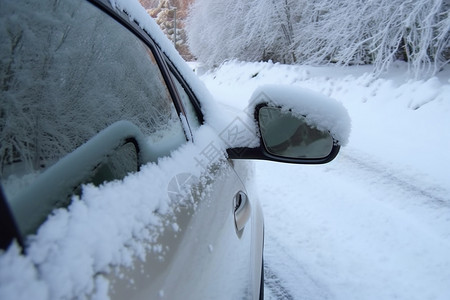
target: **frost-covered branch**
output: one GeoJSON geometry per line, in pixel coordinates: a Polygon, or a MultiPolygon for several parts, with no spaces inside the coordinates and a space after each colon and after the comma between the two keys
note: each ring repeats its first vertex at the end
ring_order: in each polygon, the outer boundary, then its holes
{"type": "Polygon", "coordinates": [[[434,75],[450,60],[449,37],[450,26],[448,1],[442,0],[318,0],[314,1],[300,0],[296,1],[284,0],[231,0],[224,3],[219,1],[197,0],[190,12],[188,28],[189,45],[199,60],[211,66],[229,59],[252,60],[271,60],[292,63],[325,64],[332,63],[345,65],[354,64],[374,64],[376,73],[379,74],[387,69],[394,60],[400,59],[408,62],[412,73],[417,77],[434,75]]]}

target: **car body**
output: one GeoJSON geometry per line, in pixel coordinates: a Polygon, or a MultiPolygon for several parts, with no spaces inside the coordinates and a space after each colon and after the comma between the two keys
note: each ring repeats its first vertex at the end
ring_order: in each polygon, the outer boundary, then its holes
{"type": "Polygon", "coordinates": [[[281,102],[272,103],[265,93],[257,94],[249,111],[225,114],[174,50],[143,9],[126,1],[82,0],[60,1],[5,1],[0,12],[2,45],[0,49],[1,67],[1,210],[0,297],[56,299],[87,298],[138,299],[255,299],[263,297],[263,218],[260,204],[245,188],[250,171],[246,159],[262,159],[294,163],[324,163],[333,159],[339,151],[339,141],[326,130],[302,120],[302,115],[289,114],[281,102]],[[286,151],[296,139],[300,126],[306,135],[314,132],[317,136],[309,144],[326,140],[319,149],[329,148],[318,155],[315,146],[300,155],[286,151]],[[286,143],[276,138],[278,132],[293,127],[286,143]]]}

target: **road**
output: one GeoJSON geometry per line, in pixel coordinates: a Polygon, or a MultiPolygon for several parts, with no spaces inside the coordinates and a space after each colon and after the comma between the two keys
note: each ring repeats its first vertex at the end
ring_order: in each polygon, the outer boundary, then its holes
{"type": "Polygon", "coordinates": [[[338,158],[329,164],[320,166],[307,166],[256,162],[255,167],[256,185],[265,216],[265,289],[266,299],[450,299],[450,191],[444,187],[431,184],[419,174],[378,161],[356,149],[343,148],[338,158]]]}
{"type": "Polygon", "coordinates": [[[398,66],[374,81],[368,73],[370,67],[326,67],[292,66],[268,63],[247,63],[229,62],[212,72],[203,74],[202,79],[219,102],[244,110],[255,88],[265,84],[295,85],[314,90],[340,101],[348,110],[352,123],[350,142],[332,163],[319,166],[291,165],[266,162],[255,162],[255,191],[259,196],[265,216],[265,253],[266,299],[343,299],[450,300],[450,151],[450,107],[448,69],[430,80],[412,80],[404,66],[398,66]]]}

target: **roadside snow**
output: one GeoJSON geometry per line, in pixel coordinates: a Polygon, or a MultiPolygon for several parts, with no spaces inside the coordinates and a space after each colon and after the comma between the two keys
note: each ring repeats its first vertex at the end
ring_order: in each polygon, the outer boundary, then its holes
{"type": "Polygon", "coordinates": [[[450,67],[437,76],[425,81],[412,80],[406,76],[407,65],[399,64],[380,79],[370,77],[370,67],[323,67],[291,66],[269,63],[253,63],[229,62],[212,72],[201,74],[201,78],[219,101],[245,110],[251,95],[256,88],[268,84],[283,84],[314,90],[341,102],[349,112],[352,122],[352,131],[348,146],[343,148],[335,161],[323,166],[303,166],[262,162],[255,162],[255,193],[259,195],[265,215],[265,254],[266,298],[271,299],[450,299],[450,117],[450,67]]]}
{"type": "Polygon", "coordinates": [[[371,66],[339,67],[320,67],[298,66],[264,63],[228,62],[213,72],[201,74],[201,78],[219,102],[236,107],[242,110],[246,109],[252,94],[258,87],[268,84],[286,84],[319,92],[342,103],[350,114],[352,125],[349,148],[355,147],[359,150],[399,169],[405,174],[419,176],[429,183],[434,183],[449,187],[450,169],[450,117],[450,68],[447,68],[437,76],[426,81],[409,79],[406,75],[408,65],[399,63],[387,74],[381,78],[375,79],[369,75],[371,70],[371,66]]]}

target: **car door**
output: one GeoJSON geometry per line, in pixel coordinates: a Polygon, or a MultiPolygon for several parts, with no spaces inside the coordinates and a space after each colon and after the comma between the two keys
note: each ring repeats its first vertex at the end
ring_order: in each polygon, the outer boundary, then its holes
{"type": "MultiPolygon", "coordinates": [[[[138,261],[131,270],[124,270],[124,278],[118,280],[116,276],[113,280],[115,286],[114,295],[118,299],[122,299],[137,287],[144,290],[137,299],[146,299],[150,294],[152,298],[173,299],[249,299],[259,297],[261,280],[263,235],[262,228],[262,214],[258,203],[249,199],[243,183],[236,173],[235,168],[242,168],[245,175],[245,163],[229,161],[223,157],[219,147],[220,142],[218,135],[208,139],[197,141],[200,145],[191,160],[203,170],[200,179],[189,172],[178,173],[168,182],[167,191],[174,209],[164,217],[168,222],[155,244],[166,247],[162,256],[152,255],[147,257],[145,263],[138,261]],[[129,278],[133,278],[133,284],[129,285],[129,278]],[[174,221],[177,227],[172,227],[174,221]]],[[[182,80],[181,75],[171,68],[171,77],[181,100],[185,107],[186,115],[195,133],[201,125],[194,106],[195,100],[189,92],[189,88],[182,80]]]]}
{"type": "Polygon", "coordinates": [[[226,159],[217,134],[203,122],[199,104],[175,66],[161,52],[148,35],[123,12],[111,7],[108,1],[41,1],[37,2],[5,1],[2,16],[2,39],[6,41],[2,47],[2,139],[1,148],[3,201],[8,205],[1,213],[12,217],[13,237],[21,241],[26,256],[38,272],[38,280],[46,285],[53,298],[81,298],[104,294],[116,299],[215,299],[254,298],[259,296],[262,252],[262,220],[258,204],[249,199],[243,183],[234,170],[236,164],[226,159]],[[93,204],[89,195],[98,193],[102,203],[108,197],[115,198],[124,215],[117,214],[112,218],[115,231],[92,218],[86,219],[90,226],[81,236],[68,234],[77,228],[76,208],[86,203],[99,219],[108,217],[108,204],[93,204]],[[54,231],[59,223],[54,220],[61,216],[69,218],[65,236],[50,236],[45,233],[54,231]],[[121,186],[135,187],[137,191],[127,190],[123,197],[110,194],[119,191],[121,186]],[[120,229],[134,231],[122,240],[114,236],[120,229]],[[140,203],[155,202],[155,206],[132,206],[133,198],[140,198],[140,203]],[[129,171],[129,185],[119,183],[129,171]],[[105,245],[102,239],[118,241],[105,245]],[[139,189],[146,184],[152,189],[139,189]],[[128,226],[134,220],[137,226],[128,226]]]}

